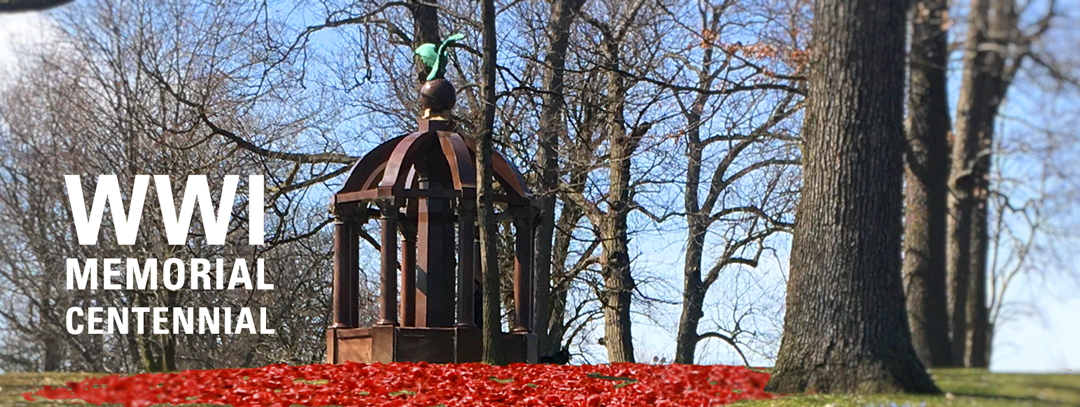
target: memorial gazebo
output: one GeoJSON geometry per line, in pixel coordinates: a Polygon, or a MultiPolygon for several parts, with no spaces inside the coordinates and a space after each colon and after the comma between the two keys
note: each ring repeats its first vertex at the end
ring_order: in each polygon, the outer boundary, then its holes
{"type": "MultiPolygon", "coordinates": [[[[342,188],[333,196],[334,233],[333,324],[327,331],[327,357],[329,363],[423,361],[433,363],[480,362],[482,352],[481,332],[477,325],[474,300],[480,275],[476,227],[476,203],[475,139],[458,133],[450,114],[456,100],[456,92],[450,82],[438,77],[425,83],[419,92],[423,113],[416,132],[391,139],[372,149],[353,166],[342,188]],[[370,219],[379,219],[381,251],[379,317],[374,326],[359,327],[359,230],[370,219]]],[[[498,220],[513,222],[515,235],[514,288],[513,292],[515,321],[510,332],[503,332],[508,362],[537,362],[537,347],[531,324],[533,233],[534,203],[519,170],[496,151],[492,155],[497,191],[498,220]]]]}

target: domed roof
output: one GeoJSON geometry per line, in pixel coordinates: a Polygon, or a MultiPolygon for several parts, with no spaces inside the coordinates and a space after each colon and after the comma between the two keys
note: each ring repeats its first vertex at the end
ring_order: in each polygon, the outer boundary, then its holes
{"type": "MultiPolygon", "coordinates": [[[[452,131],[452,122],[437,120],[421,120],[421,131],[390,139],[371,150],[354,165],[341,189],[335,195],[335,203],[342,203],[394,197],[410,198],[415,197],[441,197],[445,198],[475,196],[477,180],[475,167],[476,143],[472,138],[452,131]],[[430,181],[427,185],[420,185],[421,178],[430,181]]],[[[526,204],[530,202],[530,193],[520,171],[499,152],[493,151],[492,160],[496,183],[501,187],[503,194],[496,194],[496,201],[511,204],[526,204]]]]}

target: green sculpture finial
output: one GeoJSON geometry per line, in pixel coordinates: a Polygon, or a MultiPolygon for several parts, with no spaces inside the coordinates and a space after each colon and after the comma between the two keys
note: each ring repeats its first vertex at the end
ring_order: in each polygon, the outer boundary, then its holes
{"type": "Polygon", "coordinates": [[[443,78],[445,74],[445,70],[448,60],[446,53],[450,45],[459,40],[464,39],[464,34],[456,33],[446,38],[436,49],[436,44],[428,43],[422,44],[414,51],[430,69],[429,74],[426,79],[430,81],[439,78],[443,78]]]}

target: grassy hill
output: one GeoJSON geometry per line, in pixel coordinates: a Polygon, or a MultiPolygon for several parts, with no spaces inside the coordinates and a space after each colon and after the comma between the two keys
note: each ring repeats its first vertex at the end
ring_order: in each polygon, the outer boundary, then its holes
{"type": "MultiPolygon", "coordinates": [[[[970,369],[939,369],[932,372],[934,379],[946,394],[941,396],[903,395],[865,395],[861,396],[831,395],[791,396],[776,400],[745,402],[733,404],[739,407],[856,406],[862,407],[931,406],[1080,406],[1080,374],[1042,375],[1002,374],[992,374],[984,370],[970,369]]],[[[49,373],[45,374],[14,373],[0,375],[0,406],[52,406],[65,404],[52,402],[26,402],[20,394],[37,389],[44,385],[63,386],[66,382],[83,380],[88,374],[82,373],[49,373]]]]}

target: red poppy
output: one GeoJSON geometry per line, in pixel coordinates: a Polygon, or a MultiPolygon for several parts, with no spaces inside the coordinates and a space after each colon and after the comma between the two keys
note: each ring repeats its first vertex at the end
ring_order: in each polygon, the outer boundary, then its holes
{"type": "Polygon", "coordinates": [[[511,406],[593,407],[608,406],[672,406],[711,407],[745,399],[765,399],[775,397],[763,390],[769,374],[733,366],[616,364],[575,366],[515,364],[503,367],[475,363],[463,364],[432,364],[419,363],[366,364],[348,363],[336,365],[319,364],[298,366],[280,364],[254,369],[195,370],[164,374],[115,375],[68,383],[66,388],[46,388],[22,395],[31,402],[34,395],[51,399],[79,399],[94,404],[117,403],[130,407],[170,404],[201,403],[240,406],[318,406],[325,405],[406,407],[511,406]]]}

